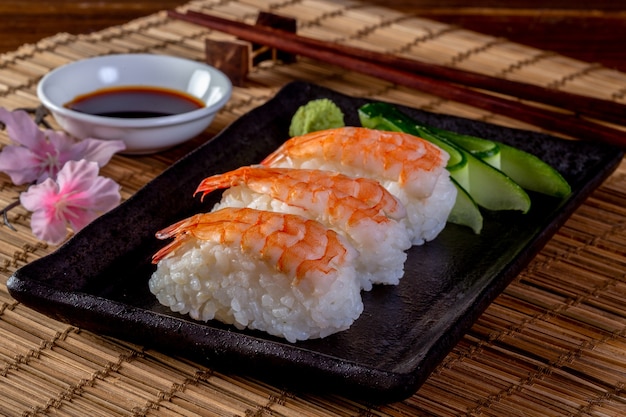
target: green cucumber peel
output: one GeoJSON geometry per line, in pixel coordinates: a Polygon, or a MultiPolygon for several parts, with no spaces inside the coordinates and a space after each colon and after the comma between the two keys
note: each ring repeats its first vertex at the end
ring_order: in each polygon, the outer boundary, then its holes
{"type": "MultiPolygon", "coordinates": [[[[446,168],[449,172],[451,177],[455,180],[456,184],[466,190],[470,190],[470,176],[469,161],[466,152],[436,135],[428,130],[417,128],[415,135],[420,137],[436,145],[448,153],[453,152],[456,156],[458,154],[457,161],[461,161],[451,165],[449,161],[446,168]]],[[[401,130],[406,133],[410,133],[405,130],[401,130]]]]}
{"type": "Polygon", "coordinates": [[[468,161],[469,175],[469,185],[468,192],[478,205],[492,211],[507,210],[518,210],[525,214],[530,209],[531,203],[530,197],[522,187],[502,172],[466,151],[465,150],[468,161]]]}
{"type": "Polygon", "coordinates": [[[565,197],[571,193],[571,187],[558,171],[536,156],[512,146],[468,135],[464,135],[438,128],[418,126],[418,129],[427,129],[457,145],[467,150],[475,156],[495,166],[484,150],[488,149],[494,145],[498,146],[498,168],[524,189],[559,198],[565,197]]]}
{"type": "Polygon", "coordinates": [[[554,197],[561,198],[567,197],[571,192],[571,186],[557,170],[536,156],[511,146],[507,145],[501,144],[501,163],[506,173],[525,189],[554,197]]]}
{"type": "Polygon", "coordinates": [[[483,217],[481,211],[476,203],[463,187],[461,187],[452,177],[451,180],[457,189],[457,194],[454,206],[449,214],[447,222],[471,228],[476,235],[481,233],[483,225],[483,217]]]}
{"type": "Polygon", "coordinates": [[[523,188],[502,172],[473,155],[468,151],[460,147],[444,137],[423,126],[418,125],[413,119],[401,112],[395,106],[385,103],[372,103],[362,106],[358,111],[360,120],[363,126],[371,128],[380,128],[389,130],[400,131],[422,137],[445,150],[450,148],[456,153],[460,153],[468,163],[462,169],[468,169],[467,178],[455,175],[458,174],[450,170],[451,176],[469,195],[480,206],[489,210],[518,210],[525,213],[530,209],[530,198],[523,188]]]}
{"type": "Polygon", "coordinates": [[[497,169],[501,169],[501,159],[500,144],[496,142],[468,135],[459,134],[454,132],[432,127],[421,126],[420,128],[431,131],[436,134],[441,136],[460,147],[470,152],[471,154],[493,166],[497,169]]]}

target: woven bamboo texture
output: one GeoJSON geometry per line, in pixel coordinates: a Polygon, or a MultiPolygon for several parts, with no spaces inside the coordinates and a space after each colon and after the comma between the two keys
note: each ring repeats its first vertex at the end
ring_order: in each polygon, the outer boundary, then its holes
{"type": "MultiPolygon", "coordinates": [[[[281,389],[241,376],[221,374],[199,364],[69,326],[37,313],[12,299],[5,288],[6,279],[18,268],[55,250],[31,236],[28,212],[17,206],[7,215],[17,231],[0,226],[0,415],[13,416],[520,416],[619,416],[626,415],[626,169],[625,163],[589,197],[530,264],[491,305],[414,396],[402,402],[376,406],[335,396],[318,396],[281,389]]],[[[205,0],[188,3],[185,7],[252,23],[259,9],[297,18],[302,34],[490,74],[622,102],[626,100],[626,74],[459,28],[351,1],[311,0],[274,1],[260,0],[205,0]]],[[[383,99],[426,109],[515,127],[537,129],[509,118],[492,114],[303,58],[293,64],[267,63],[253,70],[246,85],[235,89],[232,100],[202,137],[160,154],[134,157],[116,156],[102,172],[120,183],[124,200],[182,156],[241,115],[267,101],[284,84],[295,79],[313,82],[352,95],[383,99]]],[[[229,38],[194,25],[169,19],[163,12],[93,34],[74,36],[63,33],[0,56],[0,105],[8,109],[38,106],[35,90],[38,79],[54,67],[79,59],[108,53],[143,52],[174,55],[202,61],[205,37],[229,38]]],[[[0,205],[10,204],[22,192],[4,175],[0,176],[0,205]]],[[[0,142],[10,142],[4,131],[0,131],[0,142]]]]}

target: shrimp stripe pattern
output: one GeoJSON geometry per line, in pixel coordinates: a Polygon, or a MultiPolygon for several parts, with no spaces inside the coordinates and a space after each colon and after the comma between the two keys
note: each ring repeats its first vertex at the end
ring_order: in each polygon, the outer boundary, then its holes
{"type": "Polygon", "coordinates": [[[306,210],[315,207],[320,211],[327,211],[330,218],[337,220],[347,217],[347,224],[354,224],[365,219],[383,223],[388,221],[388,217],[397,220],[406,217],[406,209],[400,201],[375,180],[364,178],[354,178],[335,172],[316,170],[265,167],[261,166],[250,166],[239,168],[229,172],[209,177],[203,180],[194,194],[202,193],[202,199],[207,194],[218,189],[244,185],[255,192],[268,195],[287,204],[306,210]]]}
{"type": "Polygon", "coordinates": [[[284,160],[317,158],[327,161],[333,161],[344,166],[354,167],[371,173],[365,176],[388,180],[396,181],[417,197],[427,197],[433,192],[436,176],[426,185],[421,179],[422,173],[435,173],[445,168],[449,155],[433,144],[421,138],[406,133],[383,131],[359,127],[342,127],[318,131],[291,138],[263,160],[260,164],[268,166],[283,166],[284,160]]]}
{"type": "Polygon", "coordinates": [[[355,250],[345,243],[342,237],[332,230],[327,228],[319,222],[296,215],[243,208],[226,208],[213,212],[197,214],[166,227],[156,234],[158,239],[175,239],[153,255],[152,262],[156,264],[192,238],[203,240],[209,240],[223,244],[239,244],[242,250],[259,256],[259,258],[275,264],[279,271],[293,277],[292,285],[298,285],[303,278],[311,279],[315,282],[337,271],[336,265],[353,261],[356,256],[355,250]]]}

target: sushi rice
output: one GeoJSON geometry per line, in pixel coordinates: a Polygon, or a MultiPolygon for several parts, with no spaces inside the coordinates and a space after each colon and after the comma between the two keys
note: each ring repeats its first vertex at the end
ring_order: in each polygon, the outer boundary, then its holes
{"type": "Polygon", "coordinates": [[[354,225],[340,224],[329,224],[328,216],[312,207],[307,209],[293,206],[272,198],[265,194],[253,192],[244,186],[236,186],[225,191],[221,201],[212,210],[228,207],[246,207],[299,215],[319,221],[346,237],[352,246],[358,251],[359,255],[355,261],[355,268],[361,282],[362,289],[369,292],[375,284],[397,285],[404,274],[404,264],[407,257],[406,250],[412,246],[404,223],[391,220],[382,224],[377,223],[368,219],[364,219],[354,225]]]}
{"type": "Polygon", "coordinates": [[[340,235],[336,234],[343,256],[336,256],[329,261],[326,273],[321,276],[311,273],[299,279],[277,268],[276,258],[280,256],[276,247],[270,248],[269,256],[265,256],[256,248],[247,248],[239,240],[229,243],[211,239],[188,238],[179,246],[158,261],[157,268],[149,280],[149,288],[161,304],[180,314],[187,314],[193,319],[203,321],[216,320],[243,329],[261,330],[292,342],[314,338],[321,338],[349,328],[363,311],[360,282],[354,266],[358,252],[340,235]]]}

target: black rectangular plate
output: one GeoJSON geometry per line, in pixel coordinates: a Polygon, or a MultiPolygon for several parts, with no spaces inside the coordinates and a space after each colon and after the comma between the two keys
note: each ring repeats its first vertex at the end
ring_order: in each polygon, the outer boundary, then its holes
{"type": "Polygon", "coordinates": [[[620,149],[602,144],[563,140],[541,134],[505,128],[465,119],[433,114],[407,108],[401,108],[414,117],[435,126],[506,142],[535,154],[558,169],[571,184],[573,192],[565,201],[533,194],[531,211],[525,215],[511,212],[485,213],[484,231],[477,236],[468,229],[449,224],[436,240],[409,250],[404,277],[398,286],[380,286],[364,294],[364,312],[349,330],[322,339],[291,343],[254,331],[239,331],[217,322],[202,323],[177,314],[159,305],[146,285],[154,268],[150,256],[164,244],[153,237],[156,231],[177,220],[210,208],[220,195],[212,195],[202,203],[191,195],[204,177],[260,161],[286,139],[290,119],[296,108],[312,99],[328,97],[345,111],[347,125],[358,125],[357,108],[369,100],[351,97],[311,84],[295,82],[284,87],[273,99],[237,120],[209,142],[191,152],[117,208],[94,221],[56,251],[17,270],[7,283],[11,295],[17,300],[56,319],[100,334],[112,336],[194,360],[223,372],[244,373],[293,390],[331,392],[372,402],[386,402],[404,399],[414,393],[490,303],[523,268],[594,189],[617,167],[623,155],[620,149]]]}

